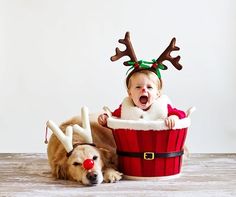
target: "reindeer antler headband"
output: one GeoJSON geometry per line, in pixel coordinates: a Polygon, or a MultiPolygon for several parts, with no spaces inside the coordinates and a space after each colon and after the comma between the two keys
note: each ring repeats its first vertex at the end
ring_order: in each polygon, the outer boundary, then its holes
{"type": "Polygon", "coordinates": [[[132,70],[128,75],[126,79],[126,84],[128,87],[128,83],[130,78],[133,74],[142,70],[149,70],[155,73],[161,81],[161,77],[160,70],[167,70],[168,68],[167,66],[163,64],[163,61],[167,60],[172,63],[172,64],[176,69],[181,70],[183,65],[179,64],[180,56],[174,57],[173,57],[169,54],[173,51],[176,51],[180,49],[179,47],[175,46],[176,39],[174,38],[173,37],[169,45],[165,50],[158,58],[151,61],[138,60],[136,57],[132,44],[130,40],[130,33],[126,31],[125,38],[123,39],[119,39],[118,42],[125,45],[126,49],[124,51],[120,51],[118,47],[116,49],[116,53],[115,55],[111,57],[111,61],[116,61],[122,57],[126,56],[130,57],[130,60],[124,62],[123,64],[126,66],[131,66],[131,67],[127,72],[127,73],[131,70],[132,70]]]}

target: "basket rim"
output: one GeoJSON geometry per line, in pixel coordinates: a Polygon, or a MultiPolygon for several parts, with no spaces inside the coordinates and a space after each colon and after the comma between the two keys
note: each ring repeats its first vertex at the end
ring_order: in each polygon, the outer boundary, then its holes
{"type": "MultiPolygon", "coordinates": [[[[165,124],[165,121],[163,120],[126,120],[114,117],[108,117],[107,122],[107,126],[112,129],[120,129],[139,130],[153,130],[157,131],[166,130],[170,130],[165,124]]],[[[175,127],[171,130],[179,129],[181,129],[189,127],[191,125],[191,121],[189,117],[185,117],[187,118],[180,119],[175,121],[175,127]]]]}

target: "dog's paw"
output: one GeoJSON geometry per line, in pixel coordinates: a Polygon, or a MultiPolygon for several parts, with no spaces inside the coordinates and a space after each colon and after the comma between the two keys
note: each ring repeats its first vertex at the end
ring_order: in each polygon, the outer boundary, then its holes
{"type": "Polygon", "coordinates": [[[105,168],[104,175],[104,182],[109,183],[113,183],[120,180],[121,179],[123,174],[117,171],[112,168],[107,168],[106,170],[105,168]]]}

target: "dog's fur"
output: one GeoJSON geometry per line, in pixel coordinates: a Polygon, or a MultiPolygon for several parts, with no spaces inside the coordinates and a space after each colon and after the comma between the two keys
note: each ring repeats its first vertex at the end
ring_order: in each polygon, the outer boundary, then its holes
{"type": "MultiPolygon", "coordinates": [[[[47,149],[49,163],[51,167],[52,173],[55,178],[72,180],[80,182],[85,185],[94,185],[99,184],[103,182],[116,182],[122,178],[122,174],[116,170],[117,168],[117,162],[116,147],[112,132],[110,129],[100,126],[97,122],[97,115],[90,115],[90,122],[93,140],[96,147],[89,145],[80,145],[75,148],[69,158],[61,142],[57,138],[54,134],[51,135],[48,146],[48,151],[47,149]],[[85,170],[82,166],[84,160],[93,158],[94,162],[94,167],[90,170],[85,170]]],[[[67,126],[76,124],[81,125],[81,117],[77,116],[61,124],[60,129],[65,133],[67,126]]],[[[84,143],[84,139],[76,133],[73,133],[73,144],[78,143],[84,143]]]]}

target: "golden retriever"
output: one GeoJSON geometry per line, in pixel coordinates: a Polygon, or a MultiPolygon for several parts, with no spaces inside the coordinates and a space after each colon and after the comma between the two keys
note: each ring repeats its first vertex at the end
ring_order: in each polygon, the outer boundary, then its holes
{"type": "MultiPolygon", "coordinates": [[[[99,184],[103,182],[112,183],[118,181],[122,178],[122,173],[117,171],[117,162],[116,147],[112,132],[110,129],[100,126],[97,122],[97,115],[91,115],[89,116],[93,142],[96,146],[96,147],[92,144],[86,143],[84,139],[77,133],[73,132],[73,139],[72,143],[74,147],[72,151],[68,154],[60,140],[59,141],[55,134],[52,134],[49,141],[47,151],[49,163],[51,167],[52,173],[55,178],[72,180],[80,182],[85,185],[95,185],[99,184]],[[91,162],[94,163],[90,166],[91,162]],[[86,167],[86,165],[91,167],[86,167]]],[[[80,116],[76,116],[66,121],[60,125],[61,132],[66,133],[66,128],[75,124],[82,125],[82,121],[80,116]]]]}

